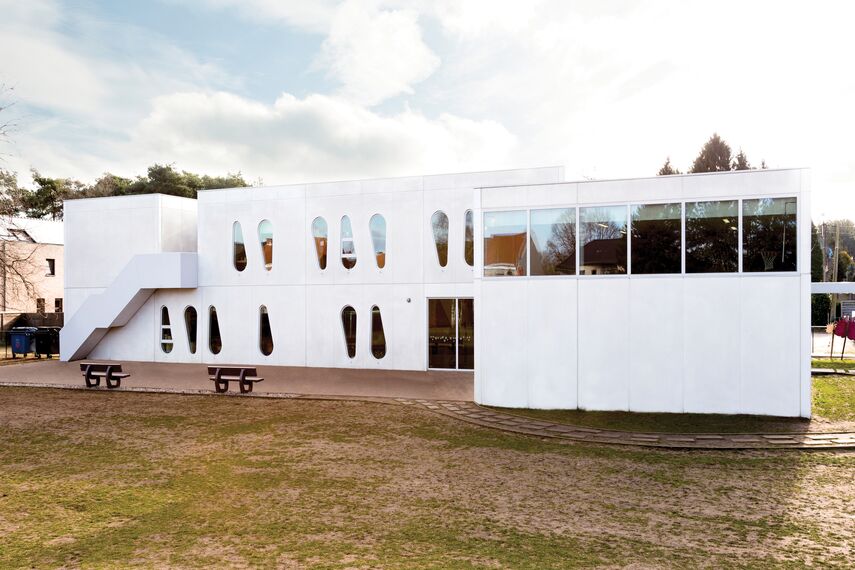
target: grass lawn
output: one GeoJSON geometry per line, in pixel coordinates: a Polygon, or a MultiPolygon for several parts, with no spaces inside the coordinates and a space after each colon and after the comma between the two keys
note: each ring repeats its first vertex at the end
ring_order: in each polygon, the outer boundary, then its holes
{"type": "Polygon", "coordinates": [[[378,404],[0,388],[0,568],[152,567],[485,568],[648,567],[756,567],[847,566],[855,551],[855,452],[681,452],[565,444],[482,429],[411,407],[378,404]]]}
{"type": "Polygon", "coordinates": [[[782,418],[763,416],[739,415],[653,413],[605,412],[577,410],[539,410],[494,408],[507,413],[562,423],[596,428],[648,432],[692,433],[725,433],[827,431],[855,431],[855,377],[839,376],[815,376],[812,380],[813,401],[812,406],[813,418],[809,420],[797,418],[782,418]]]}
{"type": "Polygon", "coordinates": [[[813,359],[811,364],[813,368],[829,368],[847,370],[851,370],[855,369],[855,360],[848,359],[844,360],[836,359],[813,359]]]}

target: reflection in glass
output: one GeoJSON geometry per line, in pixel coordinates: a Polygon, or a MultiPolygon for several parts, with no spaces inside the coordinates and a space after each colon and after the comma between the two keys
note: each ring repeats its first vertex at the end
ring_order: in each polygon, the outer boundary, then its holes
{"type": "Polygon", "coordinates": [[[212,354],[217,354],[221,351],[222,345],[221,337],[216,308],[214,306],[210,306],[209,311],[209,348],[212,354]]]}
{"type": "Polygon", "coordinates": [[[378,359],[382,359],[386,353],[386,342],[381,313],[378,306],[373,306],[371,310],[372,317],[371,328],[371,347],[372,355],[378,359]]]}
{"type": "Polygon", "coordinates": [[[259,320],[260,318],[260,350],[266,357],[272,353],[274,346],[268,311],[266,307],[263,304],[260,308],[259,320]]]}
{"type": "Polygon", "coordinates": [[[196,354],[197,338],[197,312],[195,308],[189,305],[184,312],[185,327],[186,329],[190,354],[196,354]]]}
{"type": "Polygon", "coordinates": [[[312,229],[313,239],[315,243],[319,267],[322,270],[326,269],[327,263],[327,224],[323,217],[316,217],[312,224],[312,229]]]}
{"type": "Polygon", "coordinates": [[[235,269],[242,272],[246,267],[247,263],[246,249],[243,235],[240,223],[235,221],[233,225],[233,261],[235,269]]]}
{"type": "Polygon", "coordinates": [[[436,211],[431,218],[431,222],[438,259],[439,265],[444,268],[447,264],[448,256],[448,231],[449,221],[447,215],[441,211],[436,211]]]}
{"type": "Polygon", "coordinates": [[[353,268],[356,264],[356,255],[351,223],[349,217],[345,215],[341,220],[341,255],[342,265],[348,270],[353,268]]]}
{"type": "Polygon", "coordinates": [[[464,259],[466,264],[470,266],[474,266],[474,218],[472,210],[466,210],[465,214],[464,249],[464,259]]]}
{"type": "Polygon", "coordinates": [[[627,206],[605,206],[601,207],[580,208],[580,274],[586,275],[627,274],[627,206]]]}
{"type": "Polygon", "coordinates": [[[797,271],[797,234],[796,230],[797,202],[794,198],[768,198],[743,201],[743,272],[797,271]]]}
{"type": "Polygon", "coordinates": [[[164,353],[170,353],[173,348],[173,339],[171,331],[171,327],[168,310],[166,306],[163,306],[161,310],[161,347],[164,353]]]}
{"type": "Polygon", "coordinates": [[[262,220],[258,226],[258,232],[259,240],[261,245],[263,262],[265,267],[268,271],[272,269],[273,259],[273,228],[272,223],[268,220],[262,220]]]}
{"type": "Polygon", "coordinates": [[[502,212],[488,212],[484,214],[484,276],[526,276],[527,255],[526,246],[527,223],[525,211],[506,211],[502,212]]]}
{"type": "Polygon", "coordinates": [[[531,210],[531,275],[576,275],[576,208],[557,208],[557,209],[531,210]]]}
{"type": "Polygon", "coordinates": [[[734,200],[719,201],[690,202],[686,204],[686,273],[725,273],[738,271],[738,202],[734,200]]]}
{"type": "Polygon", "coordinates": [[[428,348],[429,368],[446,369],[456,369],[456,332],[455,299],[429,299],[428,334],[428,348]]]}
{"type": "Polygon", "coordinates": [[[356,356],[356,339],[357,315],[355,309],[351,306],[345,306],[342,311],[341,315],[344,335],[348,357],[352,359],[356,356]]]}
{"type": "Polygon", "coordinates": [[[473,299],[459,299],[457,315],[458,317],[458,369],[474,370],[474,303],[473,299]]]}
{"type": "Polygon", "coordinates": [[[385,267],[386,257],[386,223],[384,217],[379,214],[375,214],[370,219],[369,224],[369,228],[373,245],[377,267],[381,269],[385,267]]]}
{"type": "Polygon", "coordinates": [[[631,205],[631,247],[631,270],[633,274],[663,274],[682,273],[682,250],[681,246],[682,232],[681,226],[682,206],[678,202],[669,204],[641,205],[631,205]]]}

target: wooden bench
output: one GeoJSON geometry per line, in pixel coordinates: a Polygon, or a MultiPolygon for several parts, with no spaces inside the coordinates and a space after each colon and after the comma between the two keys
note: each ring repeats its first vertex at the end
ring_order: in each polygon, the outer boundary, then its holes
{"type": "Polygon", "coordinates": [[[228,367],[208,366],[209,379],[215,382],[215,392],[222,393],[227,392],[231,380],[239,383],[240,393],[247,393],[252,392],[254,383],[263,381],[264,379],[258,376],[257,371],[255,367],[228,367]]]}
{"type": "Polygon", "coordinates": [[[101,378],[105,378],[105,383],[108,388],[115,388],[119,387],[122,379],[131,375],[123,372],[121,364],[95,363],[81,363],[80,368],[81,372],[84,377],[87,387],[91,388],[99,386],[101,378]]]}

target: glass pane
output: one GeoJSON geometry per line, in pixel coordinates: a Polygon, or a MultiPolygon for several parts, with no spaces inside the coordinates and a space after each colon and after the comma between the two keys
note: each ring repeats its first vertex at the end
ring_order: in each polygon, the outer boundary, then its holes
{"type": "Polygon", "coordinates": [[[342,321],[347,353],[350,358],[354,358],[356,355],[356,345],[357,315],[355,309],[350,306],[346,306],[342,311],[342,321]]]}
{"type": "Polygon", "coordinates": [[[266,307],[262,305],[260,308],[260,350],[266,357],[272,353],[274,346],[268,311],[266,307]]]}
{"type": "Polygon", "coordinates": [[[241,226],[239,222],[234,222],[233,227],[233,232],[234,266],[238,271],[242,271],[246,268],[247,262],[246,252],[244,238],[242,232],[241,226]]]}
{"type": "Polygon", "coordinates": [[[369,221],[369,228],[371,235],[377,267],[384,268],[386,259],[386,223],[384,217],[379,214],[374,214],[369,221]]]}
{"type": "Polygon", "coordinates": [[[631,206],[632,231],[631,254],[631,270],[633,274],[666,274],[681,273],[682,259],[682,249],[681,244],[682,230],[681,226],[682,206],[678,203],[670,204],[642,205],[631,206]]]}
{"type": "Polygon", "coordinates": [[[438,259],[440,267],[446,267],[448,258],[448,229],[449,223],[447,215],[441,211],[437,211],[432,215],[431,222],[438,259]]]}
{"type": "Polygon", "coordinates": [[[171,332],[171,328],[168,310],[166,306],[163,306],[161,310],[161,347],[164,353],[171,353],[173,346],[173,338],[171,332]]]}
{"type": "Polygon", "coordinates": [[[526,246],[527,223],[525,211],[510,211],[506,212],[489,212],[484,214],[484,276],[526,276],[527,255],[526,246]]]}
{"type": "Polygon", "coordinates": [[[474,370],[474,303],[473,299],[459,299],[458,304],[458,369],[474,370]]]}
{"type": "Polygon", "coordinates": [[[218,354],[221,350],[222,344],[219,325],[218,321],[217,312],[214,306],[209,307],[209,349],[214,354],[218,354]]]}
{"type": "Polygon", "coordinates": [[[348,216],[343,216],[341,222],[341,253],[342,265],[348,270],[353,268],[356,263],[356,255],[351,223],[348,216]]]}
{"type": "Polygon", "coordinates": [[[465,263],[470,266],[474,266],[474,218],[472,210],[467,210],[465,213],[465,230],[464,234],[465,238],[464,249],[464,255],[465,263]]]}
{"type": "Polygon", "coordinates": [[[319,267],[323,271],[327,265],[327,224],[323,217],[318,217],[313,221],[312,228],[312,232],[317,254],[319,267]]]}
{"type": "Polygon", "coordinates": [[[184,313],[184,317],[190,353],[195,354],[196,352],[197,336],[197,310],[193,307],[187,307],[184,313]]]}
{"type": "Polygon", "coordinates": [[[580,213],[580,275],[627,274],[627,208],[623,206],[608,206],[604,207],[581,208],[580,213]]]}
{"type": "Polygon", "coordinates": [[[755,200],[743,200],[743,272],[796,271],[797,265],[797,225],[796,221],[797,209],[797,198],[767,198],[755,200]]]}
{"type": "Polygon", "coordinates": [[[576,208],[558,208],[558,209],[531,210],[531,275],[576,275],[576,208]]]}
{"type": "Polygon", "coordinates": [[[686,273],[725,273],[738,271],[738,203],[735,199],[728,201],[711,201],[686,203],[686,273]]]}
{"type": "Polygon", "coordinates": [[[259,223],[258,230],[259,240],[261,245],[263,261],[265,267],[268,271],[271,270],[273,262],[273,228],[272,223],[268,220],[263,220],[259,223]]]}
{"type": "Polygon", "coordinates": [[[452,369],[456,368],[456,348],[455,305],[454,299],[429,299],[429,306],[428,338],[429,346],[429,368],[443,368],[452,369]]]}
{"type": "Polygon", "coordinates": [[[386,353],[386,342],[382,319],[379,307],[373,305],[372,310],[371,341],[371,348],[373,356],[378,359],[382,359],[386,353]]]}

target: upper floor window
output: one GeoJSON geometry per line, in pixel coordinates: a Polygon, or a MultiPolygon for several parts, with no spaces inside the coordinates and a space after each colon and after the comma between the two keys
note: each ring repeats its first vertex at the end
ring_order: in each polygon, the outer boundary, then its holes
{"type": "Polygon", "coordinates": [[[263,260],[265,269],[269,271],[272,269],[273,261],[273,226],[271,222],[265,219],[260,222],[258,226],[258,235],[261,247],[263,260]]]}
{"type": "Polygon", "coordinates": [[[682,273],[682,206],[679,202],[669,204],[639,205],[631,205],[631,273],[636,274],[665,274],[682,273]]]}
{"type": "Polygon", "coordinates": [[[213,306],[209,306],[209,348],[212,354],[219,354],[222,347],[222,343],[216,308],[213,306]]]}
{"type": "Polygon", "coordinates": [[[341,255],[342,265],[348,270],[353,268],[356,264],[356,254],[351,223],[349,217],[345,215],[341,220],[341,255]]]}
{"type": "Polygon", "coordinates": [[[433,232],[435,245],[437,253],[439,265],[442,267],[446,267],[448,259],[448,235],[449,221],[447,215],[441,211],[436,211],[431,218],[431,224],[433,232]]]}
{"type": "Polygon", "coordinates": [[[386,257],[386,223],[384,217],[378,213],[370,217],[369,226],[377,267],[381,269],[385,267],[386,257]]]}
{"type": "Polygon", "coordinates": [[[261,305],[259,311],[259,344],[261,353],[266,356],[270,355],[273,352],[274,344],[270,322],[268,311],[265,305],[261,305]]]}
{"type": "Polygon", "coordinates": [[[355,309],[351,306],[345,306],[342,311],[341,315],[343,330],[347,353],[349,358],[355,358],[356,354],[357,315],[355,309]]]}
{"type": "Polygon", "coordinates": [[[184,319],[188,342],[188,347],[191,354],[195,354],[197,346],[197,312],[195,308],[191,306],[187,306],[184,312],[184,319]]]}
{"type": "Polygon", "coordinates": [[[505,211],[501,212],[488,212],[484,214],[484,276],[525,276],[527,272],[527,215],[525,211],[505,211]]]}
{"type": "Polygon", "coordinates": [[[552,209],[532,210],[530,219],[531,235],[531,275],[576,275],[576,208],[554,208],[552,209]]]}
{"type": "Polygon", "coordinates": [[[739,214],[737,200],[716,201],[687,202],[685,217],[685,257],[686,273],[725,273],[738,271],[739,214]]]}
{"type": "Polygon", "coordinates": [[[743,201],[743,272],[784,271],[797,271],[797,202],[794,198],[767,198],[743,201]]]}
{"type": "Polygon", "coordinates": [[[318,217],[314,219],[312,226],[312,233],[317,255],[319,267],[322,270],[326,269],[327,263],[327,248],[328,244],[327,233],[327,224],[324,218],[318,217]]]}
{"type": "Polygon", "coordinates": [[[466,210],[464,218],[465,227],[464,228],[464,259],[466,264],[470,266],[474,266],[474,218],[472,210],[466,210]]]}
{"type": "Polygon", "coordinates": [[[62,313],[63,311],[63,299],[61,298],[55,298],[55,312],[58,313],[62,313]]]}
{"type": "Polygon", "coordinates": [[[235,221],[233,225],[233,260],[234,266],[237,271],[242,271],[246,268],[247,262],[245,243],[240,223],[235,221]]]}
{"type": "Polygon", "coordinates": [[[161,309],[161,347],[164,353],[170,353],[173,348],[173,338],[171,330],[171,325],[167,306],[163,306],[161,309]]]}
{"type": "Polygon", "coordinates": [[[627,206],[603,206],[603,207],[580,208],[580,275],[627,274],[627,206]]]}
{"type": "Polygon", "coordinates": [[[47,258],[46,260],[48,268],[47,271],[47,276],[55,276],[56,274],[56,268],[55,259],[47,258]]]}

